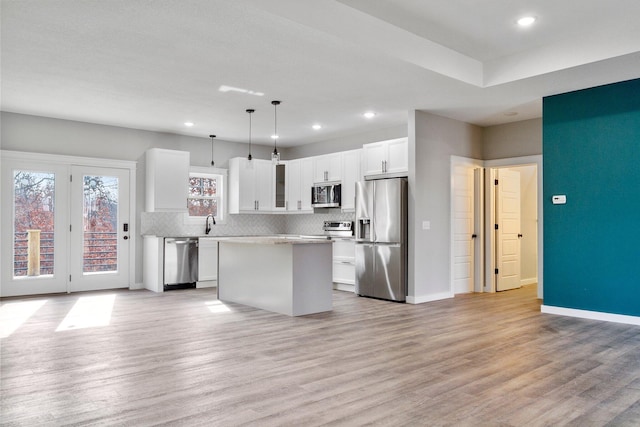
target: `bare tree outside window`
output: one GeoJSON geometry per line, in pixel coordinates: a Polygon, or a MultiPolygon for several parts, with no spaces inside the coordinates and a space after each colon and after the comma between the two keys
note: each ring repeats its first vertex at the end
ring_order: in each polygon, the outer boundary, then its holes
{"type": "Polygon", "coordinates": [[[117,271],[117,235],[118,213],[118,177],[100,176],[84,176],[83,185],[83,214],[84,254],[83,273],[92,273],[117,271]]]}
{"type": "Polygon", "coordinates": [[[55,177],[55,173],[15,170],[14,175],[14,276],[18,277],[30,275],[53,275],[54,266],[55,177]],[[28,268],[30,263],[37,264],[37,268],[28,268]]]}

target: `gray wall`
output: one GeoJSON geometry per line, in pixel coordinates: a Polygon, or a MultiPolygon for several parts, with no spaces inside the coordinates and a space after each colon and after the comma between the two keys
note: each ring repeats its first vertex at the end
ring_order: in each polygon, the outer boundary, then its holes
{"type": "Polygon", "coordinates": [[[419,111],[413,111],[409,116],[409,249],[409,296],[415,298],[417,302],[428,299],[442,297],[450,293],[450,199],[450,167],[452,155],[480,159],[482,155],[482,128],[462,122],[419,111]],[[431,226],[429,230],[422,230],[422,221],[429,221],[431,226]]]}
{"type": "MultiPolygon", "coordinates": [[[[194,137],[73,121],[12,113],[2,112],[2,149],[9,150],[102,158],[136,161],[143,160],[145,151],[154,147],[187,151],[191,152],[191,162],[193,166],[209,166],[211,159],[211,146],[209,137],[194,137]]],[[[249,145],[218,140],[214,141],[214,159],[216,167],[227,168],[229,159],[233,157],[247,156],[249,145]]],[[[269,146],[253,145],[252,152],[255,158],[269,159],[271,150],[269,146]]]]}
{"type": "Polygon", "coordinates": [[[491,160],[532,155],[538,155],[542,154],[542,119],[533,119],[483,128],[483,147],[481,160],[491,160]]]}

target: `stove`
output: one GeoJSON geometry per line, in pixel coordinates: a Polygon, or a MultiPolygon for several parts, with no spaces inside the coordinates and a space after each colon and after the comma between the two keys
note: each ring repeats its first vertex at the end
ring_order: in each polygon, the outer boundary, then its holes
{"type": "Polygon", "coordinates": [[[340,237],[353,237],[353,221],[324,221],[323,228],[325,236],[340,237]]]}

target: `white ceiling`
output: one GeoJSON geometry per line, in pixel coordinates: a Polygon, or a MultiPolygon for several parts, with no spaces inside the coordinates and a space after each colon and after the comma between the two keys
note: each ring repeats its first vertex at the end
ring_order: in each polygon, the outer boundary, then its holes
{"type": "Polygon", "coordinates": [[[543,96],[640,77],[640,0],[340,0],[1,0],[1,108],[6,111],[205,137],[214,132],[223,140],[246,142],[248,137],[248,108],[253,108],[253,142],[268,143],[274,126],[272,100],[278,98],[278,129],[280,146],[291,146],[338,138],[346,135],[405,125],[408,110],[418,109],[484,126],[540,117],[543,96]],[[539,21],[528,29],[517,28],[516,19],[527,14],[535,15],[539,21]],[[265,95],[219,91],[221,84],[261,93],[265,95]],[[378,112],[374,120],[365,120],[361,114],[368,109],[378,112]],[[325,127],[318,132],[310,128],[316,121],[325,127]],[[191,129],[182,125],[186,120],[196,122],[191,129]]]}

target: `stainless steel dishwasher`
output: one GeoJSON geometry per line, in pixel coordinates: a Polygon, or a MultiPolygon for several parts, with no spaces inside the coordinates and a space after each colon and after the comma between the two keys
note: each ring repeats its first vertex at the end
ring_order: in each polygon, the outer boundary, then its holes
{"type": "Polygon", "coordinates": [[[164,238],[164,290],[182,289],[195,287],[198,279],[198,238],[192,238],[185,237],[181,238],[164,238]]]}

